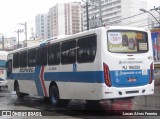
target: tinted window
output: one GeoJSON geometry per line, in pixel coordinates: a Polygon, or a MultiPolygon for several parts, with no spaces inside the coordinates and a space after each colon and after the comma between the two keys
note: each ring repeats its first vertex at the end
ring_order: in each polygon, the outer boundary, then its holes
{"type": "Polygon", "coordinates": [[[76,62],[76,48],[77,50],[76,45],[76,40],[71,40],[73,41],[69,41],[62,43],[62,47],[61,51],[62,49],[61,54],[61,63],[64,64],[71,64],[76,62]]]}
{"type": "Polygon", "coordinates": [[[27,65],[27,51],[23,52],[21,52],[20,55],[20,67],[26,67],[27,65]]]}
{"type": "Polygon", "coordinates": [[[43,48],[39,48],[37,51],[37,65],[47,65],[47,48],[45,47],[43,48]]]}
{"type": "Polygon", "coordinates": [[[29,50],[28,53],[28,66],[32,67],[36,66],[36,49],[31,49],[33,50],[29,50]]]}
{"type": "Polygon", "coordinates": [[[13,68],[18,68],[19,66],[19,53],[15,53],[17,54],[13,54],[13,68]]]}
{"type": "Polygon", "coordinates": [[[51,65],[56,65],[60,64],[60,44],[54,44],[56,45],[51,45],[48,49],[48,64],[51,65]]]}
{"type": "Polygon", "coordinates": [[[96,48],[97,42],[96,44],[97,40],[96,42],[96,36],[88,36],[90,37],[85,37],[78,40],[78,44],[77,57],[77,62],[80,63],[93,62],[95,58],[96,52],[96,48]]]}
{"type": "Polygon", "coordinates": [[[12,71],[12,60],[8,60],[7,65],[7,69],[8,71],[12,71]]]}

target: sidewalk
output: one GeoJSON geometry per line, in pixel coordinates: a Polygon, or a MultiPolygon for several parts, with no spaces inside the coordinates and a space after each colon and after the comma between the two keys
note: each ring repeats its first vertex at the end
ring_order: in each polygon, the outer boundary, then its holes
{"type": "Polygon", "coordinates": [[[151,109],[153,108],[154,109],[159,109],[160,111],[160,77],[159,79],[160,76],[158,76],[157,78],[156,76],[155,83],[155,87],[154,94],[152,95],[143,96],[135,97],[134,101],[135,105],[140,106],[138,105],[142,106],[150,107],[148,108],[151,109]]]}

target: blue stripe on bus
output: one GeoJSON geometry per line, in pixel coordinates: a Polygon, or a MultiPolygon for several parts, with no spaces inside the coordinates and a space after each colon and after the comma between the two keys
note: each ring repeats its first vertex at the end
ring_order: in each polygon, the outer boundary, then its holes
{"type": "MultiPolygon", "coordinates": [[[[102,71],[90,71],[80,72],[76,72],[72,71],[74,72],[48,72],[44,73],[44,80],[46,81],[50,81],[67,82],[73,82],[90,83],[103,83],[105,82],[104,77],[104,72],[102,71]]],[[[110,71],[110,75],[113,88],[114,87],[126,87],[141,86],[145,85],[149,83],[150,72],[149,68],[146,75],[142,75],[142,70],[124,70],[114,71],[110,71]],[[136,78],[136,81],[134,82],[130,82],[129,83],[128,78],[136,78]],[[132,74],[127,74],[130,73],[132,74]],[[122,74],[123,72],[123,76],[122,74]]],[[[37,86],[37,90],[39,95],[44,95],[43,92],[41,83],[39,78],[40,72],[40,67],[36,67],[35,73],[30,73],[12,74],[13,79],[28,80],[35,80],[36,86],[37,86]]]]}
{"type": "Polygon", "coordinates": [[[57,72],[45,73],[44,76],[46,81],[57,81],[72,82],[76,82],[91,83],[104,83],[103,76],[103,72],[101,71],[87,71],[85,72],[57,72]]]}
{"type": "MultiPolygon", "coordinates": [[[[44,77],[45,81],[55,81],[72,82],[76,82],[93,83],[93,82],[100,83],[104,83],[103,76],[103,71],[90,71],[86,72],[48,72],[44,73],[44,77]]],[[[36,67],[35,73],[15,73],[11,75],[12,79],[23,80],[40,80],[39,77],[40,73],[40,69],[38,66],[38,68],[36,67]]],[[[39,83],[40,82],[36,83],[39,84],[39,83]]]]}
{"type": "Polygon", "coordinates": [[[112,84],[112,86],[117,87],[128,87],[141,86],[145,85],[149,83],[150,74],[150,70],[148,68],[145,73],[141,70],[124,70],[114,71],[110,71],[110,75],[112,84]],[[130,79],[134,79],[134,82],[133,80],[131,81],[128,80],[130,79]]]}

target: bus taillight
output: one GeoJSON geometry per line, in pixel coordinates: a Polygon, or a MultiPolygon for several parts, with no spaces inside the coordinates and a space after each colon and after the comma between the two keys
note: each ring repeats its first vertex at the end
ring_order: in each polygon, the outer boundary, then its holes
{"type": "Polygon", "coordinates": [[[153,80],[153,63],[151,63],[150,68],[150,75],[149,84],[151,84],[153,80]]]}
{"type": "Polygon", "coordinates": [[[103,64],[104,72],[104,76],[105,82],[108,87],[111,87],[112,86],[110,78],[109,68],[108,65],[107,66],[104,62],[103,64]]]}

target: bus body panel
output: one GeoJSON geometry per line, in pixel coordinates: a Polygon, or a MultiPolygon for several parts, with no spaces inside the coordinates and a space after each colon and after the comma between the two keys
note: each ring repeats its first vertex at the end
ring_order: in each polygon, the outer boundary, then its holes
{"type": "MultiPolygon", "coordinates": [[[[103,51],[102,49],[103,55],[102,53],[103,59],[103,63],[106,64],[109,68],[110,72],[110,77],[111,83],[113,87],[127,87],[142,86],[147,85],[149,82],[151,69],[153,70],[151,67],[151,65],[153,65],[153,62],[152,49],[151,45],[149,45],[148,50],[148,52],[144,53],[138,53],[140,54],[134,53],[112,53],[108,51],[107,47],[108,43],[107,40],[105,40],[103,43],[103,51]]],[[[147,32],[148,34],[148,44],[151,44],[151,42],[149,39],[151,39],[150,34],[150,32],[147,32]]],[[[123,30],[120,28],[116,28],[113,30],[123,30]]],[[[136,29],[133,30],[141,31],[142,30],[136,29]]],[[[108,39],[106,38],[108,37],[104,38],[104,39],[108,39]]],[[[109,30],[111,30],[110,28],[109,30]]]]}
{"type": "Polygon", "coordinates": [[[153,61],[147,58],[151,56],[152,55],[146,54],[145,56],[141,56],[139,55],[138,57],[134,55],[132,56],[131,60],[127,60],[131,58],[126,55],[120,55],[120,57],[117,53],[117,56],[111,56],[110,58],[106,57],[104,57],[104,63],[108,65],[110,70],[110,75],[112,83],[112,86],[117,87],[127,87],[140,86],[147,85],[149,83],[150,75],[150,67],[153,62],[153,61]]]}

